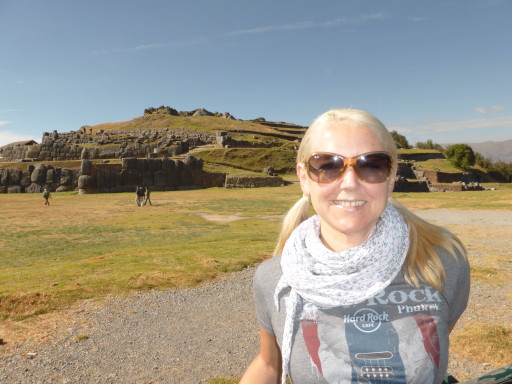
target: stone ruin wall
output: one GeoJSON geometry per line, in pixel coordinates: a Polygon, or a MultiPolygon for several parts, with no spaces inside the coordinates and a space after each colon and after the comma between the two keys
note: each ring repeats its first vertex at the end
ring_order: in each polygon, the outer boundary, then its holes
{"type": "Polygon", "coordinates": [[[41,144],[26,145],[18,143],[4,146],[0,150],[0,160],[4,162],[12,162],[29,161],[33,162],[79,160],[83,149],[87,149],[91,159],[117,159],[131,157],[172,157],[187,153],[191,148],[211,144],[226,148],[231,147],[241,148],[246,147],[260,148],[271,147],[273,143],[242,141],[244,140],[235,140],[225,132],[207,133],[181,129],[170,129],[166,128],[151,130],[109,131],[101,130],[97,132],[89,133],[74,132],[60,133],[56,132],[50,133],[43,133],[41,144]]]}
{"type": "Polygon", "coordinates": [[[207,144],[217,144],[221,146],[231,140],[225,133],[208,133],[192,131],[181,129],[166,129],[156,130],[108,131],[101,130],[93,134],[77,132],[59,133],[55,131],[51,133],[43,133],[41,144],[26,145],[16,144],[4,146],[1,150],[0,155],[3,162],[30,161],[54,161],[79,160],[84,148],[88,149],[92,159],[107,159],[133,157],[152,157],[175,156],[185,153],[191,148],[207,144]]]}
{"type": "Polygon", "coordinates": [[[168,158],[152,159],[123,158],[122,164],[93,164],[90,159],[82,159],[81,168],[74,170],[48,166],[43,164],[29,165],[27,173],[16,169],[0,169],[0,192],[7,193],[41,193],[45,187],[53,192],[76,191],[83,194],[90,193],[134,192],[137,185],[148,185],[152,191],[163,191],[182,190],[215,187],[225,187],[226,173],[204,173],[202,160],[189,155],[183,160],[173,160],[168,158]]]}
{"type": "Polygon", "coordinates": [[[419,167],[415,166],[414,162],[401,162],[398,167],[397,178],[394,191],[397,192],[451,192],[470,191],[483,190],[484,188],[479,184],[479,180],[476,175],[469,173],[449,173],[431,170],[424,170],[419,167]]]}

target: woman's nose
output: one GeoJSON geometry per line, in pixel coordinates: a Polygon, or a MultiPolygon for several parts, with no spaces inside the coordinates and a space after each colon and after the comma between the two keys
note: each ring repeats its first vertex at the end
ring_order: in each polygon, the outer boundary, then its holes
{"type": "Polygon", "coordinates": [[[340,184],[340,188],[344,189],[345,188],[350,188],[358,185],[359,181],[360,182],[354,169],[353,166],[349,165],[350,166],[347,166],[342,176],[342,178],[340,184]]]}

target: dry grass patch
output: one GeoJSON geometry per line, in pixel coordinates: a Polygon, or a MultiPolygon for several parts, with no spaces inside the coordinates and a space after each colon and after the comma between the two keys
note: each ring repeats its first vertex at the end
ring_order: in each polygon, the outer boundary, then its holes
{"type": "Polygon", "coordinates": [[[451,344],[453,348],[457,350],[457,355],[464,358],[481,363],[488,363],[498,367],[508,365],[512,360],[512,327],[503,326],[494,324],[478,323],[470,323],[465,327],[455,332],[451,337],[451,344]]]}
{"type": "Polygon", "coordinates": [[[470,268],[471,270],[471,277],[473,280],[477,280],[483,283],[487,284],[498,285],[502,285],[504,282],[499,273],[495,268],[480,266],[472,264],[470,268]]]}
{"type": "Polygon", "coordinates": [[[0,295],[0,319],[5,319],[10,316],[14,320],[20,320],[32,316],[46,313],[55,307],[53,295],[42,293],[21,293],[12,295],[6,294],[0,295]]]}

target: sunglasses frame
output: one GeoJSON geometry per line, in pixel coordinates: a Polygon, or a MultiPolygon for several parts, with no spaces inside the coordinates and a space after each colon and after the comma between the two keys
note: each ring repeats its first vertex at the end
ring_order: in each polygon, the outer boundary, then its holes
{"type": "MultiPolygon", "coordinates": [[[[352,166],[354,172],[359,180],[365,183],[372,184],[378,184],[382,183],[386,181],[391,177],[394,166],[393,157],[390,152],[384,151],[370,151],[372,152],[367,152],[354,157],[345,157],[341,155],[335,153],[327,152],[317,152],[313,153],[309,156],[304,164],[306,168],[308,176],[311,180],[319,184],[325,185],[326,184],[331,184],[338,181],[342,179],[345,173],[348,166],[352,166]],[[383,181],[375,182],[370,182],[362,178],[356,166],[358,160],[362,157],[367,156],[374,154],[384,154],[389,156],[390,163],[390,167],[389,172],[387,176],[383,181]],[[311,158],[316,155],[329,155],[337,157],[343,159],[343,168],[342,168],[339,176],[335,180],[327,182],[321,182],[315,179],[311,176],[310,163],[311,158]]],[[[323,172],[322,170],[318,170],[318,172],[323,172]]],[[[313,167],[315,170],[317,169],[313,167]]]]}

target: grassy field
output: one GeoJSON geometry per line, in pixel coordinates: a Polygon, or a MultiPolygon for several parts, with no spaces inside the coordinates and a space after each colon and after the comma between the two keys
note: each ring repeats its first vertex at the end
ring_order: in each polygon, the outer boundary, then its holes
{"type": "MultiPolygon", "coordinates": [[[[0,246],[0,321],[18,321],[65,307],[80,299],[104,297],[109,294],[122,294],[137,290],[194,285],[258,262],[271,255],[282,216],[301,194],[299,186],[295,183],[286,187],[253,189],[212,189],[191,191],[157,192],[152,193],[153,206],[137,207],[134,202],[134,194],[111,194],[79,195],[75,193],[54,193],[48,208],[39,194],[0,194],[1,241],[0,246]]],[[[412,209],[483,209],[512,211],[512,185],[485,185],[497,187],[496,191],[449,193],[396,193],[395,197],[412,209]]],[[[475,325],[467,330],[469,338],[481,337],[482,330],[490,336],[486,339],[492,344],[493,335],[500,334],[510,338],[510,329],[475,325]]],[[[490,272],[477,266],[472,271],[474,276],[485,281],[490,272]]],[[[494,266],[491,272],[495,275],[500,266],[494,266]]]]}
{"type": "Polygon", "coordinates": [[[292,203],[294,197],[300,196],[297,186],[285,188],[232,190],[220,189],[159,193],[152,193],[153,206],[137,207],[134,202],[134,194],[103,194],[78,196],[72,193],[53,193],[50,207],[44,205],[40,194],[12,194],[0,196],[1,243],[0,248],[0,318],[22,318],[65,306],[76,300],[139,289],[161,288],[191,285],[211,279],[220,274],[239,269],[268,257],[271,252],[280,223],[279,218],[292,203]]]}
{"type": "MultiPolygon", "coordinates": [[[[0,195],[1,242],[0,247],[0,319],[20,319],[66,306],[77,300],[144,289],[194,285],[267,258],[272,251],[282,216],[301,193],[297,183],[286,187],[236,190],[218,189],[153,193],[154,205],[140,208],[134,204],[134,194],[101,194],[80,196],[75,193],[54,193],[50,206],[44,206],[42,197],[38,194],[16,194],[0,195]]],[[[512,209],[512,188],[508,185],[495,191],[452,193],[399,193],[394,196],[411,208],[512,209]]]]}

